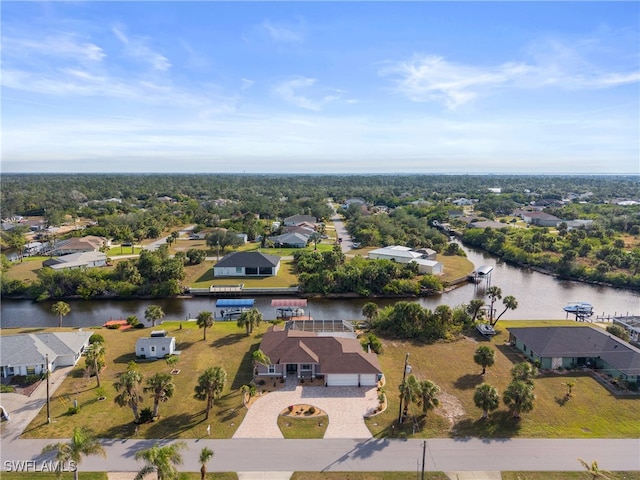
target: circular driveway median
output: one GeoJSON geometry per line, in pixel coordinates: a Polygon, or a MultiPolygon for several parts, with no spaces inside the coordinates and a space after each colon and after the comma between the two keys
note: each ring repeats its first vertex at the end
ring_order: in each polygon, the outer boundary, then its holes
{"type": "Polygon", "coordinates": [[[376,387],[332,387],[292,385],[284,389],[268,393],[254,401],[242,422],[232,438],[284,438],[277,424],[278,415],[290,405],[299,404],[309,404],[327,412],[329,423],[324,438],[371,438],[371,434],[364,422],[364,415],[376,409],[378,404],[376,387]]]}

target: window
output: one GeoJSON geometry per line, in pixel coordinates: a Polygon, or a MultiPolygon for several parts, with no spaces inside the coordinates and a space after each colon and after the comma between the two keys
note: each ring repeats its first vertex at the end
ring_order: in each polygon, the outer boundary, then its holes
{"type": "Polygon", "coordinates": [[[144,352],[144,347],[141,347],[140,351],[141,349],[141,352],[144,352]]]}
{"type": "Polygon", "coordinates": [[[31,366],[26,368],[27,375],[34,375],[35,373],[35,367],[33,366],[31,366]]]}
{"type": "Polygon", "coordinates": [[[302,364],[301,366],[301,370],[311,370],[312,368],[311,364],[302,364]]]}
{"type": "Polygon", "coordinates": [[[163,345],[162,350],[163,351],[167,350],[166,349],[163,345]]]}
{"type": "Polygon", "coordinates": [[[242,267],[236,267],[236,273],[241,274],[242,274],[242,267]]]}
{"type": "Polygon", "coordinates": [[[267,373],[271,374],[275,374],[276,372],[276,366],[274,365],[269,365],[267,368],[267,373]]]}

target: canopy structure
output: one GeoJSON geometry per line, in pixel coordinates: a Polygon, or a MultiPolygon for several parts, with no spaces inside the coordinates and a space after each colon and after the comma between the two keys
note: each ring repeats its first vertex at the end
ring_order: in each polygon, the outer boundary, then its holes
{"type": "Polygon", "coordinates": [[[253,299],[218,299],[216,302],[216,308],[222,307],[229,308],[250,308],[254,306],[255,300],[253,299]]]}
{"type": "Polygon", "coordinates": [[[271,303],[271,307],[307,307],[307,299],[273,299],[271,303]]]}

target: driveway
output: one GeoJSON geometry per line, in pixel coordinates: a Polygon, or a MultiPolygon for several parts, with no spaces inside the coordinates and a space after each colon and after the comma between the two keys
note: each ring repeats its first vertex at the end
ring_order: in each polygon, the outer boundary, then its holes
{"type": "Polygon", "coordinates": [[[376,387],[322,387],[297,385],[296,379],[288,379],[286,387],[280,390],[271,392],[256,400],[249,409],[242,423],[232,438],[284,438],[277,424],[277,418],[281,411],[293,404],[307,404],[312,405],[326,412],[329,418],[329,423],[324,438],[371,438],[371,434],[364,422],[364,415],[378,407],[377,392],[376,387]]]}

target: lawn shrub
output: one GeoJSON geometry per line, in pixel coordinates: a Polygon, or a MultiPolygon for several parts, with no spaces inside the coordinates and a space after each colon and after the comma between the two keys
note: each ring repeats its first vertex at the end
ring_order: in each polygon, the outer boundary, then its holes
{"type": "Polygon", "coordinates": [[[95,333],[90,336],[89,341],[90,344],[99,343],[105,344],[104,343],[105,341],[103,336],[99,334],[95,333]]]}
{"type": "Polygon", "coordinates": [[[67,411],[67,415],[69,415],[69,416],[78,414],[80,411],[80,407],[78,406],[69,406],[67,411]]]}
{"type": "Polygon", "coordinates": [[[149,407],[145,407],[140,411],[139,418],[139,423],[148,423],[152,421],[153,421],[153,410],[149,407]]]}

